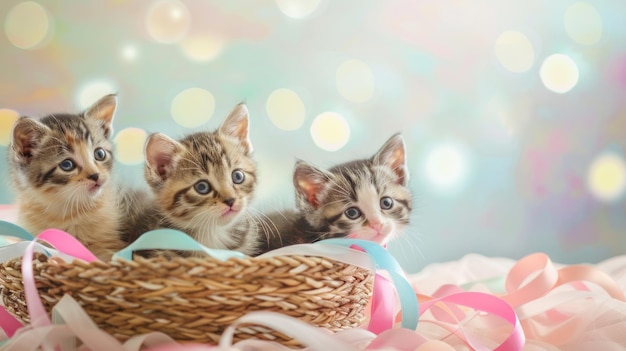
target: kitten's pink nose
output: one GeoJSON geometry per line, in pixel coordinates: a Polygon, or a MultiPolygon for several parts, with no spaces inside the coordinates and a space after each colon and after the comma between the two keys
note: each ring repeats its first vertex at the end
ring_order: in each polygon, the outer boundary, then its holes
{"type": "Polygon", "coordinates": [[[382,228],[382,223],[379,221],[375,220],[373,221],[369,221],[369,227],[376,230],[378,232],[380,232],[382,228]]]}

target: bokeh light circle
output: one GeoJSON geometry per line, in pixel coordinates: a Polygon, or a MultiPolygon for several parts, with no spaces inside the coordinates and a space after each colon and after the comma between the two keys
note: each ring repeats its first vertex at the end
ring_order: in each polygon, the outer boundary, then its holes
{"type": "Polygon", "coordinates": [[[318,7],[320,3],[320,0],[276,0],[276,4],[282,13],[291,18],[298,19],[306,17],[315,11],[318,7]]]}
{"type": "Polygon", "coordinates": [[[374,76],[369,66],[364,62],[357,60],[347,60],[340,65],[336,73],[336,81],[338,92],[346,99],[353,102],[365,102],[373,97],[375,83],[374,76]]]}
{"type": "Polygon", "coordinates": [[[89,107],[101,98],[108,94],[116,93],[117,90],[114,84],[108,81],[94,81],[83,86],[79,91],[77,97],[78,104],[81,109],[85,109],[89,107]]]}
{"type": "Polygon", "coordinates": [[[35,49],[43,47],[49,40],[52,36],[53,28],[53,21],[51,16],[45,8],[38,3],[33,1],[25,1],[13,6],[8,12],[5,19],[4,26],[5,32],[8,39],[13,45],[21,49],[35,49]]]}
{"type": "Polygon", "coordinates": [[[622,196],[626,188],[626,165],[623,158],[614,153],[606,152],[594,159],[588,170],[588,186],[591,193],[599,200],[609,202],[617,199],[622,196]]]}
{"type": "Polygon", "coordinates": [[[220,55],[224,49],[225,43],[223,39],[217,36],[208,34],[202,35],[191,35],[181,41],[180,46],[185,56],[192,61],[201,62],[211,61],[220,55]]]}
{"type": "Polygon", "coordinates": [[[534,49],[532,44],[526,35],[518,31],[506,31],[501,33],[497,39],[494,48],[496,56],[500,63],[508,70],[515,73],[522,73],[528,71],[532,66],[534,62],[534,49]]]}
{"type": "Polygon", "coordinates": [[[465,179],[467,172],[467,159],[462,149],[458,145],[452,144],[443,144],[432,149],[428,154],[425,160],[425,165],[426,175],[429,181],[438,188],[451,188],[459,186],[465,179]]]}
{"type": "Polygon", "coordinates": [[[540,69],[540,77],[545,87],[550,90],[557,93],[565,93],[571,90],[578,83],[579,77],[579,73],[577,65],[569,56],[561,54],[553,54],[545,59],[540,69]]]}
{"type": "Polygon", "coordinates": [[[19,117],[18,112],[10,109],[0,109],[0,145],[5,146],[9,144],[11,139],[11,134],[13,126],[19,117]]]}
{"type": "Polygon", "coordinates": [[[570,38],[578,43],[585,45],[593,45],[601,40],[603,29],[602,18],[593,5],[585,2],[578,2],[569,6],[566,11],[564,17],[564,24],[566,31],[570,38]]]}
{"type": "Polygon", "coordinates": [[[273,124],[280,129],[289,131],[297,129],[301,127],[305,119],[305,109],[304,104],[298,95],[298,94],[288,89],[281,88],[276,90],[271,93],[267,100],[266,107],[266,111],[273,124]]]}
{"type": "Polygon", "coordinates": [[[145,142],[147,138],[147,133],[143,129],[135,128],[127,128],[118,132],[114,140],[116,146],[115,155],[117,161],[128,165],[137,164],[144,162],[144,155],[143,151],[145,142]]]}
{"type": "Polygon", "coordinates": [[[350,136],[350,128],[347,122],[340,114],[333,112],[325,112],[320,114],[314,119],[310,129],[311,136],[315,144],[320,148],[327,151],[337,151],[348,143],[350,136]]]}
{"type": "Polygon", "coordinates": [[[183,3],[177,0],[161,0],[153,3],[148,10],[146,17],[146,28],[151,38],[160,43],[168,44],[177,42],[184,38],[190,28],[191,22],[191,17],[188,9],[183,3]]]}
{"type": "Polygon", "coordinates": [[[129,62],[133,62],[137,60],[139,55],[139,54],[138,50],[136,46],[131,44],[127,44],[122,47],[120,51],[121,56],[125,61],[129,62]]]}
{"type": "Polygon", "coordinates": [[[176,123],[187,128],[195,128],[207,122],[212,116],[215,109],[215,100],[213,96],[209,91],[199,88],[190,88],[181,92],[172,100],[170,110],[172,117],[176,123]]]}

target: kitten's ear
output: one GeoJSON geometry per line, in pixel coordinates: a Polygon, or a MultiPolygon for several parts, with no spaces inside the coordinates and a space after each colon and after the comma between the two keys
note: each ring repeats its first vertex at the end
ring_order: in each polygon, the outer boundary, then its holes
{"type": "Polygon", "coordinates": [[[110,94],[101,98],[89,107],[84,113],[85,117],[96,121],[100,124],[104,132],[105,137],[108,138],[113,132],[113,128],[112,126],[115,113],[117,106],[117,99],[116,94],[110,94]]]}
{"type": "Polygon", "coordinates": [[[13,126],[12,134],[11,147],[15,152],[19,161],[27,163],[31,161],[37,147],[44,135],[50,131],[48,127],[36,120],[28,117],[20,117],[13,126]]]}
{"type": "Polygon", "coordinates": [[[294,184],[299,201],[306,201],[310,207],[314,209],[318,208],[322,199],[323,192],[331,180],[332,175],[331,174],[304,161],[298,160],[295,165],[293,179],[294,184]]]}
{"type": "Polygon", "coordinates": [[[396,133],[390,138],[372,158],[373,162],[376,164],[388,167],[397,175],[398,183],[404,186],[407,186],[409,178],[409,173],[406,160],[406,153],[404,140],[400,133],[396,133]]]}
{"type": "Polygon", "coordinates": [[[170,175],[174,167],[177,160],[176,156],[178,152],[184,148],[181,144],[165,135],[161,133],[155,133],[148,138],[145,149],[146,165],[149,170],[163,180],[167,179],[170,175]]]}
{"type": "Polygon", "coordinates": [[[232,137],[237,138],[246,151],[246,155],[252,153],[253,148],[249,138],[249,111],[244,103],[240,103],[233,109],[219,128],[219,133],[232,137]]]}

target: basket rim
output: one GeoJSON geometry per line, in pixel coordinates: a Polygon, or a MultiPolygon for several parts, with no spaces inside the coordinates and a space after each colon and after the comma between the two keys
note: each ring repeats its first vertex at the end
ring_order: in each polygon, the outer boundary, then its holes
{"type": "MultiPolygon", "coordinates": [[[[281,257],[315,257],[322,258],[329,261],[333,261],[355,266],[372,271],[376,270],[375,264],[371,257],[366,253],[355,249],[326,244],[315,244],[296,244],[273,250],[257,256],[230,257],[226,260],[222,260],[208,255],[200,257],[174,257],[169,260],[173,261],[184,260],[204,260],[218,262],[243,261],[260,262],[281,257]]],[[[65,263],[72,264],[79,261],[80,264],[95,265],[110,264],[114,262],[119,263],[132,262],[137,259],[128,260],[121,257],[114,257],[108,261],[97,260],[89,262],[73,256],[64,253],[56,249],[52,249],[39,243],[36,243],[33,251],[36,253],[47,254],[48,258],[61,258],[65,263]]],[[[11,250],[13,255],[3,260],[0,264],[1,266],[13,260],[23,258],[23,253],[31,242],[25,241],[21,241],[11,245],[15,250],[11,250]]],[[[143,260],[150,260],[155,258],[140,258],[143,260]]]]}

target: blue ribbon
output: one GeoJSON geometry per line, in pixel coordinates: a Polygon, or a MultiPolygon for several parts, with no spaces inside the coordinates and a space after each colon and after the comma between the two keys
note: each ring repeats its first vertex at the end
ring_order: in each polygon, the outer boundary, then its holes
{"type": "Polygon", "coordinates": [[[232,257],[244,258],[248,256],[240,252],[228,250],[212,249],[205,247],[183,232],[177,230],[164,228],[150,231],[143,234],[130,245],[113,255],[113,258],[118,257],[128,260],[132,260],[132,251],[158,249],[169,250],[202,251],[214,258],[224,261],[232,257]]]}
{"type": "Polygon", "coordinates": [[[10,222],[0,220],[0,235],[4,236],[8,236],[18,238],[26,241],[30,241],[34,240],[34,236],[29,232],[20,226],[10,222]]]}

